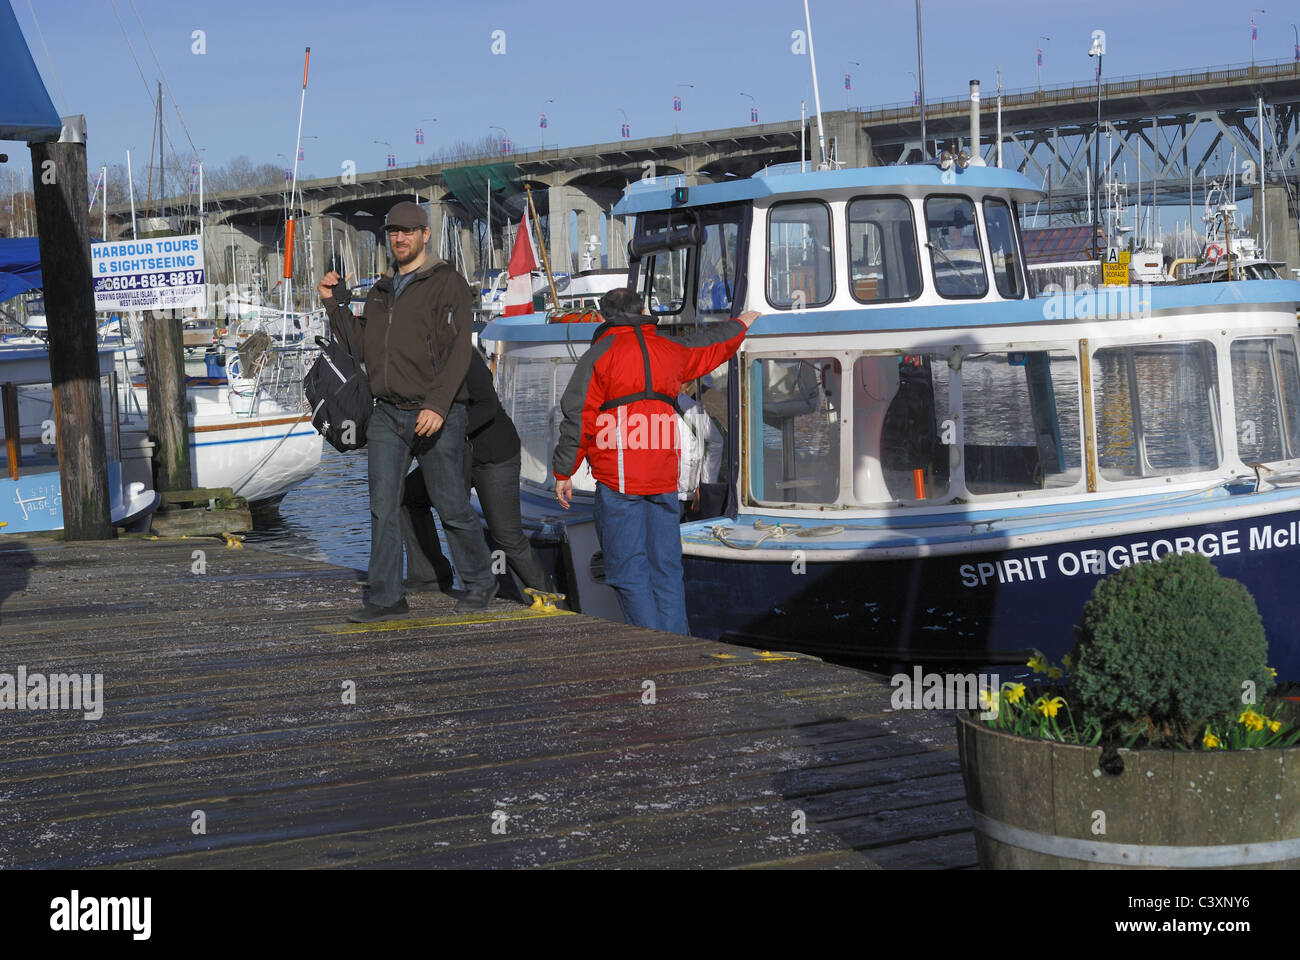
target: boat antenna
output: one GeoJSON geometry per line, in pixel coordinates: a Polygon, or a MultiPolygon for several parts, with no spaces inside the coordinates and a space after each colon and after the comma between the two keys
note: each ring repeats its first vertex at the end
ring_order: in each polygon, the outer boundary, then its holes
{"type": "Polygon", "coordinates": [[[282,291],[282,314],[286,319],[290,309],[293,265],[294,228],[295,224],[293,199],[295,194],[302,136],[301,132],[307,85],[310,50],[308,45],[305,53],[299,116],[289,199],[289,209],[286,220],[285,248],[282,291]]]}
{"type": "Polygon", "coordinates": [[[804,0],[805,14],[813,88],[818,127],[818,135],[820,158],[820,164],[818,169],[825,169],[827,165],[827,156],[825,144],[825,136],[819,89],[817,78],[811,21],[808,0],[804,0]]]}

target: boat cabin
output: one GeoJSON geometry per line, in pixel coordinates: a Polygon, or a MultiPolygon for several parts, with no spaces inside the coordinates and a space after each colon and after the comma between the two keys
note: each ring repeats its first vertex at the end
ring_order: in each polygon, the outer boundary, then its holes
{"type": "MultiPolygon", "coordinates": [[[[724,511],[783,516],[830,510],[881,516],[901,508],[938,514],[989,506],[1128,496],[1252,473],[1259,462],[1273,469],[1300,469],[1300,368],[1297,364],[1295,309],[1300,284],[1280,280],[1254,286],[1249,305],[1233,284],[1052,290],[1030,297],[1018,208],[1041,194],[1024,176],[1004,169],[927,165],[784,173],[692,187],[636,186],[613,211],[631,219],[628,281],[663,326],[680,335],[751,309],[762,312],[736,359],[714,371],[691,391],[725,436],[726,455],[714,482],[729,492],[724,511]],[[1260,295],[1277,308],[1260,311],[1260,295]]],[[[500,392],[524,439],[524,483],[548,489],[562,392],[595,324],[549,324],[537,315],[499,320],[483,336],[495,343],[500,392]]],[[[590,476],[574,477],[576,490],[592,489],[590,476]]]]}

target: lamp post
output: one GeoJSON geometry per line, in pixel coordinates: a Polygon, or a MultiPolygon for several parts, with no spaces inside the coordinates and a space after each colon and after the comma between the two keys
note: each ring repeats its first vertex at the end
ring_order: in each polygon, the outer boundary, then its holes
{"type": "Polygon", "coordinates": [[[1092,33],[1092,42],[1089,52],[1089,57],[1096,57],[1097,112],[1096,126],[1093,141],[1093,199],[1095,204],[1093,220],[1094,226],[1094,250],[1100,258],[1101,234],[1101,206],[1099,174],[1101,116],[1102,91],[1101,82],[1102,59],[1106,50],[1106,40],[1105,31],[1095,29],[1092,33]]]}
{"type": "Polygon", "coordinates": [[[915,71],[907,71],[908,75],[913,79],[913,106],[919,106],[920,99],[917,75],[915,71]]]}
{"type": "MultiPolygon", "coordinates": [[[[423,128],[417,128],[417,135],[416,139],[417,145],[424,145],[423,128]]],[[[420,123],[432,122],[434,123],[438,122],[438,118],[434,117],[430,117],[428,118],[421,118],[420,123]]],[[[432,162],[432,153],[430,153],[430,162],[432,162]]]]}
{"type": "Polygon", "coordinates": [[[751,122],[756,123],[758,122],[758,115],[757,102],[754,96],[744,92],[740,92],[739,96],[746,97],[752,100],[751,113],[751,122]]]}
{"type": "Polygon", "coordinates": [[[1292,23],[1294,38],[1294,59],[1296,62],[1300,62],[1300,29],[1297,28],[1296,24],[1292,23]]]}
{"type": "MultiPolygon", "coordinates": [[[[1257,25],[1253,16],[1250,21],[1251,25],[1251,62],[1252,70],[1255,66],[1255,46],[1257,38],[1257,25]]],[[[1253,12],[1260,15],[1267,14],[1265,10],[1256,8],[1253,12]]]]}
{"type": "MultiPolygon", "coordinates": [[[[1043,50],[1040,46],[1037,50],[1037,89],[1041,94],[1042,86],[1041,78],[1043,50]]],[[[1042,41],[1050,42],[1052,38],[1041,34],[1038,39],[1042,41]]]]}
{"type": "Polygon", "coordinates": [[[620,133],[622,139],[630,139],[630,122],[626,111],[621,108],[617,108],[623,117],[623,122],[620,133]]]}
{"type": "Polygon", "coordinates": [[[678,125],[678,115],[681,111],[682,103],[680,95],[675,92],[682,87],[694,88],[694,83],[676,83],[674,89],[673,105],[674,125],[674,135],[677,136],[679,132],[678,125]]]}
{"type": "Polygon", "coordinates": [[[861,66],[860,62],[850,60],[846,61],[845,80],[844,88],[845,90],[846,112],[850,110],[851,75],[847,66],[861,66]]]}
{"type": "MultiPolygon", "coordinates": [[[[554,98],[549,98],[544,101],[543,108],[539,115],[539,129],[544,131],[548,125],[548,118],[544,108],[546,104],[554,103],[554,98]]],[[[545,147],[545,134],[541,133],[541,149],[544,153],[545,147]]]]}
{"type": "Polygon", "coordinates": [[[388,146],[390,152],[386,157],[386,169],[390,169],[395,168],[396,164],[395,159],[395,152],[391,143],[385,140],[376,139],[371,142],[388,146]]]}
{"type": "Polygon", "coordinates": [[[501,144],[501,151],[502,155],[507,155],[513,151],[513,144],[507,130],[503,127],[495,125],[490,125],[491,129],[502,131],[503,137],[501,144]]]}

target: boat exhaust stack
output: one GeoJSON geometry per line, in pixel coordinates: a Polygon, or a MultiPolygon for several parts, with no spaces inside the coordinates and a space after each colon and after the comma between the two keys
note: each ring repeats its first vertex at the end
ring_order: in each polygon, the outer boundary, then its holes
{"type": "Polygon", "coordinates": [[[971,110],[970,115],[970,141],[969,145],[970,165],[981,166],[985,165],[982,158],[980,126],[980,80],[970,80],[970,89],[971,110]]]}

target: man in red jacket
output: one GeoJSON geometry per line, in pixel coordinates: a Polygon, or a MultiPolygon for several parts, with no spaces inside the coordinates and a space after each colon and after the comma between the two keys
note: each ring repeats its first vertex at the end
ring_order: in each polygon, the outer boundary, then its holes
{"type": "Polygon", "coordinates": [[[636,292],[622,287],[605,294],[600,303],[605,320],[577,365],[560,404],[564,417],[553,459],[557,501],[568,510],[572,495],[572,476],[586,459],[596,480],[595,519],[604,558],[606,582],[616,590],[627,623],[683,634],[688,633],[679,532],[677,415],[676,400],[683,382],[704,375],[733,356],[758,312],[751,311],[678,342],[658,335],[636,292]]]}

